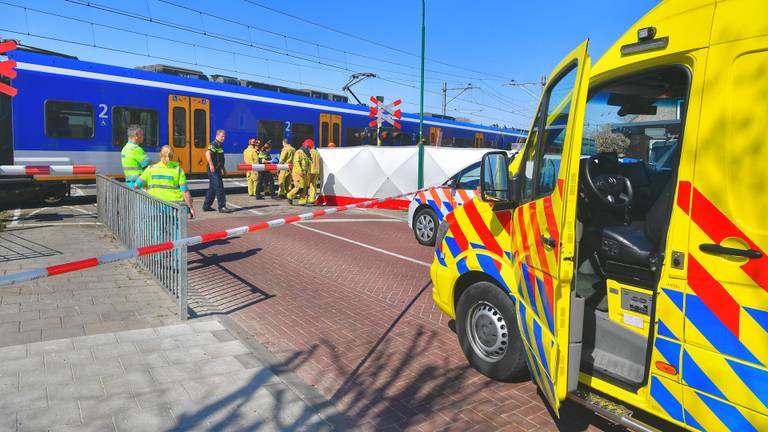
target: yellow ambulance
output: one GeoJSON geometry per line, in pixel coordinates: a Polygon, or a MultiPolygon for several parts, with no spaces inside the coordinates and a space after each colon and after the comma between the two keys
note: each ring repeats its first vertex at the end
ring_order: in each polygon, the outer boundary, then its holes
{"type": "Polygon", "coordinates": [[[713,431],[768,431],[768,221],[768,0],[667,0],[658,5],[631,28],[592,66],[585,42],[564,58],[551,74],[533,122],[527,144],[512,164],[503,152],[485,154],[481,168],[481,195],[449,213],[438,229],[435,258],[431,268],[434,302],[454,320],[459,342],[472,367],[497,380],[515,380],[530,374],[556,414],[567,397],[622,425],[639,430],[678,428],[713,431]]]}

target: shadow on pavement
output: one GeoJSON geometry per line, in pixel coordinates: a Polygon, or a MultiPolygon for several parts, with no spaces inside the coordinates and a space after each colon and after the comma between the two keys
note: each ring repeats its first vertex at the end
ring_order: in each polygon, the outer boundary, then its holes
{"type": "Polygon", "coordinates": [[[274,297],[251,283],[226,267],[226,263],[239,261],[257,254],[263,249],[258,248],[222,254],[210,253],[205,253],[201,250],[208,246],[227,244],[230,240],[219,240],[203,245],[196,245],[189,248],[190,260],[188,260],[188,280],[189,302],[191,308],[190,315],[194,317],[198,317],[219,314],[229,314],[274,297]]]}

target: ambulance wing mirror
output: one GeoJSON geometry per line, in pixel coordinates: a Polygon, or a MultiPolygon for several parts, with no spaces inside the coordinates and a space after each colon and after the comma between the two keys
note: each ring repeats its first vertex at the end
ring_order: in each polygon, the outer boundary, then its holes
{"type": "Polygon", "coordinates": [[[480,184],[481,200],[488,202],[510,202],[510,184],[508,172],[509,159],[506,152],[499,151],[486,153],[482,158],[481,167],[481,180],[480,184]]]}

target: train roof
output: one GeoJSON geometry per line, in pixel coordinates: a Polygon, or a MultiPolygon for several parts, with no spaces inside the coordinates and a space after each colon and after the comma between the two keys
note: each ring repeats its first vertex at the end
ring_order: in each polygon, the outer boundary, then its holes
{"type": "MultiPolygon", "coordinates": [[[[40,72],[73,75],[72,71],[80,71],[79,76],[86,78],[112,80],[138,85],[157,85],[176,91],[207,94],[226,97],[251,99],[265,102],[291,105],[320,110],[326,110],[350,114],[368,116],[368,107],[352,104],[239,86],[178,76],[85,61],[76,58],[19,50],[8,52],[7,56],[16,60],[18,70],[34,70],[40,72]]],[[[425,117],[424,125],[450,127],[480,131],[494,132],[517,137],[527,137],[527,132],[514,129],[505,129],[457,121],[425,117]]],[[[411,122],[418,122],[419,114],[403,113],[403,120],[411,122]]]]}

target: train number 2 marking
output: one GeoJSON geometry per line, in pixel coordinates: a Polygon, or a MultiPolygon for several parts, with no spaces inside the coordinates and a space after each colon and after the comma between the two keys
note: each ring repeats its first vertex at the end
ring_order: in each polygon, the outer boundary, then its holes
{"type": "Polygon", "coordinates": [[[98,115],[99,118],[102,119],[101,124],[102,126],[106,126],[106,121],[104,120],[108,119],[108,106],[105,104],[99,104],[98,107],[100,111],[98,115]]]}

